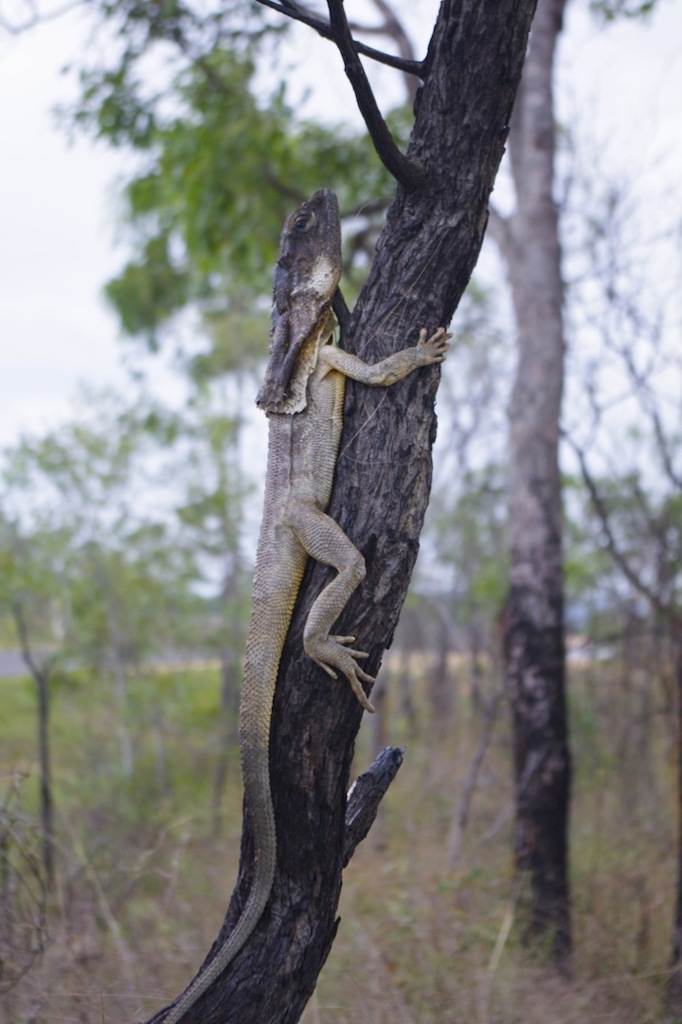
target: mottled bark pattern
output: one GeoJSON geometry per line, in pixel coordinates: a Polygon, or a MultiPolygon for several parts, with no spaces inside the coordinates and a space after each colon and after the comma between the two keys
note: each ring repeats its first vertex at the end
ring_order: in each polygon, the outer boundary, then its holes
{"type": "Polygon", "coordinates": [[[563,291],[557,213],[553,195],[554,130],[552,92],[553,59],[566,0],[540,0],[509,141],[518,208],[505,226],[504,245],[518,329],[518,367],[509,410],[509,529],[511,583],[504,614],[506,676],[513,716],[517,803],[515,849],[518,868],[530,872],[532,883],[532,929],[544,932],[553,929],[556,956],[565,964],[571,947],[568,888],[567,835],[570,782],[570,764],[566,728],[560,477],[558,463],[558,436],[563,385],[564,337],[562,314],[563,291]]]}
{"type": "Polygon", "coordinates": [[[677,887],[673,928],[673,943],[670,975],[668,979],[666,995],[668,1012],[676,1019],[682,1019],[682,622],[678,621],[673,622],[672,627],[676,635],[675,656],[678,744],[678,842],[677,887]]]}
{"type": "MultiPolygon", "coordinates": [[[[423,163],[428,178],[419,192],[399,193],[389,213],[370,277],[341,344],[371,363],[409,344],[416,345],[419,328],[448,324],[476,262],[486,222],[488,198],[504,147],[536,0],[443,0],[429,50],[429,76],[417,100],[417,119],[408,156],[423,163]]],[[[272,896],[254,933],[222,978],[186,1013],[185,1024],[291,1024],[299,1020],[335,937],[345,842],[344,814],[354,740],[362,712],[346,681],[333,682],[303,654],[302,636],[306,615],[330,573],[321,566],[308,564],[281,664],[275,699],[270,759],[278,842],[277,867],[272,896]]],[[[355,633],[358,647],[371,653],[363,668],[375,675],[386,647],[390,644],[415,560],[431,479],[431,448],[435,434],[434,402],[439,372],[428,367],[384,392],[348,382],[344,432],[329,512],[366,557],[367,575],[336,627],[339,634],[355,633]]],[[[245,821],[239,878],[222,931],[226,934],[235,921],[251,884],[251,833],[245,821]]]]}

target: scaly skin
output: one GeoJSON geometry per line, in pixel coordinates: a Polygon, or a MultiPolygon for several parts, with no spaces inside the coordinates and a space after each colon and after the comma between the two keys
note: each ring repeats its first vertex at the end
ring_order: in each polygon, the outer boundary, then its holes
{"type": "Polygon", "coordinates": [[[335,568],[338,574],[313,602],[304,631],[304,651],[331,676],[344,675],[364,709],[374,711],[361,684],[374,682],[357,664],[368,655],[352,647],[355,637],[331,635],[331,628],[365,574],[364,558],[326,511],[331,492],[343,421],[343,401],[347,376],[370,386],[389,386],[419,367],[443,361],[449,336],[440,328],[430,338],[422,329],[417,346],[400,351],[372,367],[331,344],[334,322],[330,307],[340,273],[340,228],[335,195],[322,189],[290,217],[283,231],[278,272],[284,263],[286,288],[276,283],[270,363],[258,402],[269,411],[269,444],[264,507],[254,579],[252,617],[247,641],[240,718],[240,739],[245,795],[254,835],[255,859],[253,885],[239,920],[211,962],[172,1007],[163,1024],[177,1024],[240,951],[258,923],[271,893],[276,863],[276,836],[269,773],[269,744],[273,697],[281,654],[308,556],[335,568]],[[282,391],[281,354],[293,367],[287,387],[282,391]],[[303,323],[306,337],[296,336],[303,323]]]}

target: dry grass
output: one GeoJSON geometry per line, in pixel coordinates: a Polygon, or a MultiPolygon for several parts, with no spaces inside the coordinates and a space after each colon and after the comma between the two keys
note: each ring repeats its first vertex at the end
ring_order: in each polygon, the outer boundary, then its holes
{"type": "MultiPolygon", "coordinates": [[[[627,687],[616,663],[583,668],[572,682],[572,721],[575,773],[571,850],[576,973],[570,982],[557,976],[543,949],[527,949],[522,941],[526,893],[516,893],[510,862],[511,796],[506,715],[502,713],[481,771],[456,872],[448,869],[448,833],[481,726],[463,692],[450,729],[435,742],[424,702],[411,736],[397,706],[397,687],[390,691],[387,729],[391,741],[408,747],[405,763],[386,800],[378,827],[358,851],[345,876],[339,935],[303,1024],[566,1024],[610,1021],[627,1024],[664,1021],[663,992],[670,947],[675,874],[674,772],[669,723],[651,680],[630,665],[627,687]]],[[[135,734],[137,757],[135,777],[123,780],[115,771],[116,745],[110,726],[112,711],[83,682],[61,692],[54,708],[60,843],[59,887],[49,910],[45,947],[15,985],[9,985],[23,950],[41,938],[27,894],[19,891],[26,864],[17,854],[38,849],[28,815],[35,799],[33,769],[26,752],[32,741],[31,707],[23,684],[0,683],[7,698],[0,721],[1,771],[6,782],[13,765],[33,775],[22,789],[23,808],[13,804],[12,877],[0,879],[13,920],[1,928],[0,1021],[16,1024],[32,1021],[129,1021],[155,1010],[184,986],[217,932],[236,870],[240,823],[240,793],[236,769],[229,778],[223,836],[211,837],[210,786],[216,750],[205,745],[215,726],[208,716],[219,683],[210,674],[200,679],[182,676],[146,683],[145,707],[163,698],[167,714],[161,729],[165,759],[160,766],[158,728],[143,719],[135,734]]],[[[372,759],[369,723],[358,744],[358,771],[372,759]]]]}

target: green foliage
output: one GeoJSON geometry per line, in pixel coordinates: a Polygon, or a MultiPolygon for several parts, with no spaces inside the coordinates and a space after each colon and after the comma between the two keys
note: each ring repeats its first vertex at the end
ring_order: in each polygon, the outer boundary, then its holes
{"type": "Polygon", "coordinates": [[[590,0],[590,10],[605,21],[610,22],[622,17],[629,18],[642,18],[651,15],[656,6],[657,0],[590,0]]]}
{"type": "Polygon", "coordinates": [[[145,335],[151,350],[156,349],[158,327],[184,306],[189,296],[189,284],[186,270],[175,267],[170,259],[167,236],[161,235],[146,240],[140,261],[131,261],[118,277],[109,282],[105,288],[106,298],[118,313],[123,331],[130,336],[145,335]]]}
{"type": "Polygon", "coordinates": [[[0,555],[3,567],[0,601],[10,608],[18,600],[23,601],[31,642],[45,644],[65,657],[106,670],[113,660],[122,665],[134,663],[170,641],[181,643],[183,626],[197,601],[190,590],[197,573],[188,552],[176,543],[167,523],[142,510],[136,490],[140,485],[141,459],[149,444],[150,413],[141,404],[129,410],[109,394],[86,397],[78,419],[38,439],[25,438],[4,456],[4,522],[0,555]]]}
{"type": "Polygon", "coordinates": [[[183,415],[174,415],[141,399],[130,406],[113,394],[82,394],[78,417],[43,436],[25,438],[5,452],[0,477],[0,615],[9,648],[19,647],[15,607],[20,603],[31,650],[48,652],[52,667],[67,663],[114,681],[122,696],[130,672],[160,656],[183,649],[226,656],[235,664],[241,655],[243,627],[248,617],[251,567],[241,552],[246,524],[243,504],[252,484],[244,472],[240,448],[239,384],[226,399],[226,380],[216,403],[212,386],[198,388],[183,415]],[[225,415],[225,401],[234,411],[225,415]]]}
{"type": "Polygon", "coordinates": [[[467,625],[478,619],[490,625],[501,608],[508,583],[508,565],[505,539],[506,521],[506,489],[503,468],[498,465],[490,464],[479,470],[469,470],[464,475],[459,494],[455,497],[440,490],[434,497],[430,521],[441,566],[448,567],[452,575],[451,597],[456,607],[458,618],[467,625]]]}
{"type": "Polygon", "coordinates": [[[251,565],[245,560],[242,549],[244,536],[248,529],[245,501],[251,491],[251,482],[245,473],[240,445],[242,424],[236,397],[240,386],[231,388],[232,400],[221,395],[218,409],[208,386],[200,389],[184,416],[183,429],[185,444],[181,461],[175,463],[174,471],[186,482],[175,507],[179,527],[178,541],[185,550],[191,551],[204,585],[213,595],[193,642],[235,664],[240,663],[244,633],[250,607],[251,565]],[[232,415],[227,415],[221,410],[227,405],[232,407],[232,415]]]}
{"type": "MultiPolygon", "coordinates": [[[[105,290],[127,335],[142,338],[152,350],[158,346],[163,327],[188,304],[195,304],[206,318],[209,331],[220,317],[231,326],[232,315],[253,314],[263,296],[268,294],[281,226],[292,206],[323,185],[334,185],[343,210],[355,208],[362,201],[390,196],[394,186],[365,136],[340,126],[329,128],[301,120],[287,102],[284,85],[267,94],[255,81],[255,52],[262,43],[262,26],[245,24],[246,13],[222,12],[219,36],[198,30],[199,15],[176,3],[143,5],[117,2],[101,6],[102,13],[117,26],[123,47],[111,65],[81,71],[81,101],[69,115],[73,121],[115,146],[128,146],[140,153],[141,169],[124,187],[125,216],[131,226],[135,255],[105,290]],[[170,68],[165,90],[149,91],[145,63],[160,46],[170,68]],[[187,38],[198,31],[201,37],[190,46],[187,38]]],[[[402,110],[391,119],[394,133],[404,136],[410,119],[402,110]]]]}
{"type": "Polygon", "coordinates": [[[0,605],[7,618],[12,646],[22,648],[26,642],[32,645],[32,652],[40,665],[48,656],[51,660],[68,646],[72,633],[72,621],[70,605],[70,593],[73,571],[71,552],[72,535],[64,524],[50,524],[43,522],[37,527],[24,527],[0,507],[0,605]],[[23,628],[25,636],[20,633],[23,628]]]}
{"type": "Polygon", "coordinates": [[[203,350],[191,355],[187,363],[187,371],[190,378],[200,391],[206,389],[213,379],[231,374],[238,374],[240,370],[254,370],[267,351],[269,324],[269,319],[265,310],[253,305],[243,309],[240,297],[236,296],[230,304],[230,310],[206,311],[204,315],[204,326],[210,340],[203,350]]]}

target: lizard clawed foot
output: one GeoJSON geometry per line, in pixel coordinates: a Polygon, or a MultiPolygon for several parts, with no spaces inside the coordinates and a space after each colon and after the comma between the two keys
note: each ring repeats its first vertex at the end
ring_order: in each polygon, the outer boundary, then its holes
{"type": "Polygon", "coordinates": [[[442,362],[446,355],[448,347],[447,341],[453,336],[440,326],[431,336],[427,336],[428,332],[425,328],[421,328],[417,348],[420,360],[425,365],[438,362],[442,362]]]}
{"type": "MultiPolygon", "coordinates": [[[[328,639],[340,645],[347,646],[355,642],[355,636],[343,636],[330,634],[328,639]]],[[[367,652],[353,650],[349,652],[357,659],[358,658],[363,659],[369,656],[367,652]]]]}
{"type": "Polygon", "coordinates": [[[369,712],[374,712],[375,708],[368,699],[360,683],[374,683],[374,678],[366,673],[358,666],[357,661],[368,657],[367,652],[357,651],[347,645],[355,641],[355,637],[330,635],[321,640],[306,644],[306,653],[333,679],[338,679],[336,669],[345,675],[356,697],[363,708],[369,712]]]}

